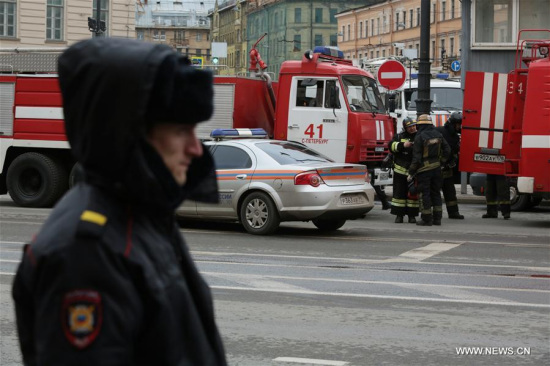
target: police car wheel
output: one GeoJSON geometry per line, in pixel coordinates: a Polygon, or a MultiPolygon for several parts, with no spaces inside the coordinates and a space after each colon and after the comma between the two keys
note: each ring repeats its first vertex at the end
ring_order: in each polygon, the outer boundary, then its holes
{"type": "Polygon", "coordinates": [[[66,191],[68,187],[68,174],[63,164],[48,156],[43,154],[32,152],[28,152],[17,157],[11,164],[8,170],[7,177],[7,186],[9,194],[15,203],[21,206],[28,207],[51,207],[66,191]]]}
{"type": "Polygon", "coordinates": [[[319,229],[323,231],[333,231],[337,230],[343,226],[346,222],[346,220],[328,220],[324,219],[326,220],[312,220],[313,224],[319,229]]]}
{"type": "Polygon", "coordinates": [[[244,198],[240,210],[240,220],[247,232],[257,235],[268,235],[274,233],[280,225],[280,218],[276,206],[270,197],[266,194],[262,192],[253,192],[244,198]]]}

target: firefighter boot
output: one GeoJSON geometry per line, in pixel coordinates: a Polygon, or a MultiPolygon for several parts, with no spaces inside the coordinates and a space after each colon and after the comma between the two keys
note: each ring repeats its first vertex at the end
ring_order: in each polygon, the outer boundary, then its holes
{"type": "Polygon", "coordinates": [[[504,204],[502,205],[501,206],[501,211],[504,219],[507,220],[511,218],[510,213],[511,209],[509,204],[504,204]]]}
{"type": "Polygon", "coordinates": [[[403,216],[399,215],[397,215],[394,222],[397,223],[403,223],[403,216]]]}
{"type": "Polygon", "coordinates": [[[408,218],[408,222],[411,223],[415,223],[417,222],[415,217],[413,216],[409,216],[408,218]]]}
{"type": "Polygon", "coordinates": [[[433,215],[433,225],[440,226],[441,226],[442,212],[440,211],[435,211],[433,215]]]}
{"type": "Polygon", "coordinates": [[[464,219],[464,216],[460,214],[459,214],[458,210],[457,212],[453,212],[448,214],[449,219],[464,219]]]}
{"type": "Polygon", "coordinates": [[[483,215],[482,214],[482,218],[497,218],[498,216],[498,211],[496,206],[492,205],[488,205],[487,208],[487,213],[483,215]]]}
{"type": "Polygon", "coordinates": [[[420,221],[418,221],[417,220],[416,225],[421,226],[432,226],[433,224],[433,220],[432,215],[421,215],[421,217],[420,221]]]}

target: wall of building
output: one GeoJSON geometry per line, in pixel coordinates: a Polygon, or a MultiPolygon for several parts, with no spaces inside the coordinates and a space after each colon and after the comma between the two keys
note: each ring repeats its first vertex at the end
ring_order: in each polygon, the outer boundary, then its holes
{"type": "MultiPolygon", "coordinates": [[[[379,1],[375,4],[365,6],[346,11],[337,15],[338,23],[338,46],[344,53],[345,57],[350,59],[365,60],[402,55],[401,46],[408,49],[420,50],[420,0],[403,0],[401,1],[379,1]]],[[[430,32],[431,36],[430,45],[430,56],[433,67],[441,67],[444,62],[461,58],[462,19],[461,1],[456,0],[431,0],[430,32]]]]}
{"type": "MultiPolygon", "coordinates": [[[[46,18],[47,0],[21,0],[17,2],[16,15],[16,31],[14,37],[0,36],[0,48],[32,48],[65,47],[83,39],[91,38],[92,34],[88,29],[88,17],[95,17],[95,9],[92,9],[92,0],[65,0],[63,10],[63,35],[61,40],[52,41],[46,39],[46,18]]],[[[136,4],[135,0],[109,0],[109,18],[107,22],[108,36],[135,38],[135,10],[136,4]]]]}

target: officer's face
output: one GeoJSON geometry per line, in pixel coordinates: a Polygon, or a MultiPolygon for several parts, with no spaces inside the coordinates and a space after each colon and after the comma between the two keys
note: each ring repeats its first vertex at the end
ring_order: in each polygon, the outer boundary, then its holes
{"type": "Polygon", "coordinates": [[[171,123],[156,123],[148,135],[148,141],[156,150],[159,154],[179,185],[183,186],[187,179],[187,172],[193,158],[200,157],[203,153],[202,145],[195,135],[195,125],[190,125],[171,123]]]}
{"type": "Polygon", "coordinates": [[[461,123],[455,123],[454,126],[456,132],[461,132],[461,123]]]}
{"type": "Polygon", "coordinates": [[[406,128],[407,133],[412,134],[416,133],[417,131],[416,125],[412,125],[414,126],[410,126],[406,128]]]}

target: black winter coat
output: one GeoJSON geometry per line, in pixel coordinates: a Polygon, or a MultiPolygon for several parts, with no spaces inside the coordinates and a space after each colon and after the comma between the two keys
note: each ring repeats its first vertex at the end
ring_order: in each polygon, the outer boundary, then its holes
{"type": "MultiPolygon", "coordinates": [[[[212,297],[209,288],[198,272],[175,222],[174,211],[186,197],[212,202],[218,198],[213,161],[207,150],[190,164],[186,186],[178,186],[159,154],[146,142],[147,106],[158,74],[166,71],[162,65],[179,63],[179,57],[169,47],[128,40],[97,38],[71,46],[60,58],[60,84],[63,95],[66,129],[74,157],[83,164],[87,181],[77,185],[58,203],[32,243],[27,246],[13,285],[18,332],[25,365],[226,365],[224,349],[215,321],[212,297]]],[[[195,93],[179,103],[190,112],[172,116],[176,122],[193,123],[211,114],[207,105],[194,104],[194,97],[212,101],[211,75],[189,67],[184,69],[188,91],[195,93]]]]}
{"type": "Polygon", "coordinates": [[[454,163],[456,166],[458,163],[458,156],[460,148],[460,135],[456,131],[454,127],[450,122],[446,122],[443,126],[440,126],[436,128],[441,134],[450,146],[451,150],[451,155],[447,163],[454,163]]]}

